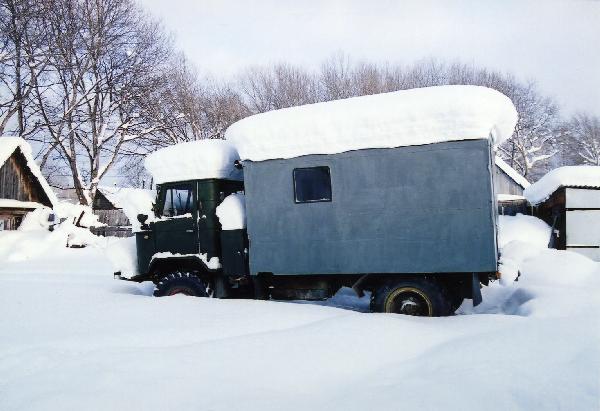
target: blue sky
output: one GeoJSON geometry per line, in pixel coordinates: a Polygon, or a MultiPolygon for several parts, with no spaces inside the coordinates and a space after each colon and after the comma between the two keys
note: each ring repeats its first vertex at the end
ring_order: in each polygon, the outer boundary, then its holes
{"type": "Polygon", "coordinates": [[[368,1],[340,0],[306,1],[268,0],[258,2],[246,1],[178,0],[138,0],[150,13],[161,19],[167,29],[175,34],[177,44],[201,71],[224,77],[232,76],[248,65],[285,61],[314,67],[331,54],[342,51],[354,58],[376,62],[405,63],[432,57],[450,61],[459,60],[467,63],[513,73],[522,79],[535,79],[544,92],[556,98],[567,113],[584,109],[600,116],[600,1],[592,0],[539,1],[517,0],[477,0],[368,1]]]}

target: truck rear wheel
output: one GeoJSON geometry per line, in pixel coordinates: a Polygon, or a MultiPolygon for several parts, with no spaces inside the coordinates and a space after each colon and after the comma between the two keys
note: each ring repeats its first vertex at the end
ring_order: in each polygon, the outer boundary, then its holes
{"type": "Polygon", "coordinates": [[[393,313],[417,316],[445,316],[450,314],[450,303],[446,297],[442,287],[437,283],[430,281],[418,279],[414,279],[388,283],[378,288],[373,295],[371,305],[371,310],[376,312],[393,313]]]}
{"type": "Polygon", "coordinates": [[[159,297],[181,294],[190,296],[203,297],[208,297],[211,291],[202,279],[192,273],[186,272],[175,272],[167,275],[160,279],[156,284],[156,288],[154,292],[154,296],[159,297]]]}

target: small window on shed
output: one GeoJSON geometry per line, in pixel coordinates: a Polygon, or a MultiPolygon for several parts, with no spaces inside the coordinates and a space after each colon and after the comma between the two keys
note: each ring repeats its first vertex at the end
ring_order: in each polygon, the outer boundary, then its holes
{"type": "Polygon", "coordinates": [[[294,169],[293,173],[295,197],[295,203],[322,202],[331,201],[332,196],[330,170],[329,167],[323,166],[318,167],[304,168],[294,169]]]}

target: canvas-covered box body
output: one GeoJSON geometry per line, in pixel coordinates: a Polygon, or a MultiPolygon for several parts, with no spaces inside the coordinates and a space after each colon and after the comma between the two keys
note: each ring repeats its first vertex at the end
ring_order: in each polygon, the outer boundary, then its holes
{"type": "Polygon", "coordinates": [[[307,155],[294,158],[244,162],[244,168],[251,274],[268,273],[284,275],[319,274],[496,272],[497,256],[495,215],[496,211],[493,187],[493,159],[490,140],[481,139],[392,148],[365,149],[325,155],[307,155]],[[318,180],[317,198],[311,198],[311,169],[318,180]],[[329,191],[322,185],[329,175],[329,191]]]}

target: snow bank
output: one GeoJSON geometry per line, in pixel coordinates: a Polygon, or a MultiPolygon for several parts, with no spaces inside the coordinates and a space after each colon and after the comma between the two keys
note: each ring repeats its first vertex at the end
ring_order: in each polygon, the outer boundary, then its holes
{"type": "Polygon", "coordinates": [[[547,249],[550,238],[551,228],[544,221],[532,216],[518,214],[515,216],[498,216],[498,245],[500,252],[499,270],[502,276],[501,279],[502,284],[509,284],[516,280],[519,274],[519,267],[522,261],[529,257],[538,253],[542,250],[547,249]]]}
{"type": "MultiPolygon", "coordinates": [[[[18,262],[28,262],[34,260],[42,260],[57,254],[67,247],[95,246],[100,238],[92,234],[88,229],[74,226],[72,223],[66,221],[55,227],[53,231],[50,231],[46,228],[36,227],[37,223],[41,225],[41,214],[33,212],[24,222],[23,229],[12,231],[6,231],[0,232],[0,260],[5,263],[18,262]]],[[[40,211],[41,213],[44,209],[38,209],[40,211]]]]}
{"type": "Polygon", "coordinates": [[[134,231],[140,230],[140,224],[137,219],[137,214],[143,214],[147,215],[151,218],[153,217],[152,206],[155,199],[155,192],[152,190],[133,188],[100,186],[98,189],[116,208],[121,208],[129,220],[134,231]]]}
{"type": "Polygon", "coordinates": [[[30,144],[20,137],[0,137],[0,167],[12,155],[17,148],[22,152],[27,162],[27,165],[42,187],[52,205],[58,204],[58,200],[54,192],[46,181],[33,157],[30,144]]]}
{"type": "Polygon", "coordinates": [[[91,207],[79,204],[75,204],[65,201],[61,201],[55,204],[54,209],[57,216],[58,220],[65,219],[71,223],[76,224],[78,220],[81,227],[98,227],[106,225],[98,221],[98,216],[94,214],[91,207]]]}
{"type": "Polygon", "coordinates": [[[498,216],[498,246],[501,248],[512,241],[521,241],[529,243],[536,247],[548,248],[547,247],[550,240],[551,228],[542,220],[536,217],[520,214],[513,216],[498,216]]]}
{"type": "Polygon", "coordinates": [[[242,180],[242,172],[234,167],[234,162],[239,159],[238,153],[234,147],[226,141],[220,140],[207,139],[196,141],[181,143],[164,148],[148,155],[145,161],[145,166],[152,176],[157,184],[168,182],[198,179],[221,178],[235,180],[242,180]]]}
{"type": "Polygon", "coordinates": [[[426,144],[448,141],[491,138],[495,144],[500,144],[512,135],[517,119],[516,109],[508,97],[494,90],[476,86],[438,86],[365,96],[288,108],[259,114],[240,120],[229,127],[226,133],[226,139],[235,145],[242,159],[257,161],[279,158],[288,158],[311,154],[329,154],[368,148],[385,148],[426,144]]]}
{"type": "Polygon", "coordinates": [[[153,285],[112,280],[112,271],[94,249],[71,249],[58,260],[46,261],[45,267],[20,266],[18,271],[6,271],[6,265],[0,266],[0,328],[3,332],[0,341],[0,409],[116,409],[192,409],[265,411],[310,409],[353,410],[385,409],[434,410],[450,409],[495,411],[516,410],[597,410],[599,401],[600,333],[597,316],[600,309],[600,265],[568,252],[544,250],[522,263],[520,280],[508,286],[483,287],[484,303],[473,309],[465,302],[462,315],[446,318],[418,318],[389,314],[368,314],[324,306],[266,301],[182,297],[152,298],[153,285]],[[47,275],[47,270],[57,270],[57,266],[64,272],[47,275]]]}
{"type": "Polygon", "coordinates": [[[217,205],[216,214],[219,219],[223,230],[237,230],[246,228],[246,219],[245,196],[241,193],[234,193],[227,196],[218,207],[217,205]]]}
{"type": "Polygon", "coordinates": [[[553,170],[546,174],[538,181],[524,190],[524,195],[531,204],[535,205],[540,203],[548,198],[558,189],[562,187],[579,187],[600,188],[600,166],[565,166],[553,170]]]}
{"type": "Polygon", "coordinates": [[[523,188],[527,188],[531,185],[529,181],[501,158],[496,156],[495,161],[496,165],[505,173],[518,184],[523,188]]]}

